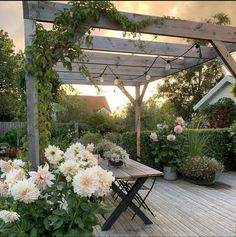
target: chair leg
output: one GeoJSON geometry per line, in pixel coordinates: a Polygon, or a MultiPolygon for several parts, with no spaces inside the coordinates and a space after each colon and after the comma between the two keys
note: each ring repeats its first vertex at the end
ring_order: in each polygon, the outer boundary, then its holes
{"type": "MultiPolygon", "coordinates": [[[[151,192],[156,180],[156,177],[155,177],[151,186],[149,190],[144,198],[141,197],[140,194],[138,194],[142,200],[141,205],[140,203],[139,208],[146,206],[146,207],[153,217],[155,217],[154,213],[153,213],[145,202],[145,201],[149,195],[150,193],[151,192]]],[[[131,219],[132,221],[136,215],[136,214],[135,212],[131,219]]]]}

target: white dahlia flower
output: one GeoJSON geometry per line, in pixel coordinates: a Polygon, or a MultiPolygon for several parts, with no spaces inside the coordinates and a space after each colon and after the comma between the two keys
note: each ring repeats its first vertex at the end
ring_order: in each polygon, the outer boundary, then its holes
{"type": "Polygon", "coordinates": [[[15,201],[16,200],[21,201],[25,203],[31,203],[38,199],[38,198],[40,194],[39,190],[34,183],[30,180],[25,179],[21,181],[19,181],[11,187],[11,193],[15,201]]]}
{"type": "Polygon", "coordinates": [[[96,196],[103,196],[109,193],[112,183],[115,179],[111,171],[107,172],[109,171],[105,170],[99,166],[96,166],[91,169],[93,173],[97,175],[99,178],[99,187],[96,194],[98,195],[96,196]]]}
{"type": "Polygon", "coordinates": [[[40,166],[38,168],[37,172],[33,171],[29,172],[30,177],[30,181],[31,180],[36,184],[39,189],[45,189],[47,187],[51,187],[53,184],[53,182],[51,181],[55,180],[55,175],[50,172],[48,164],[45,164],[44,167],[40,166]]]}
{"type": "Polygon", "coordinates": [[[77,159],[77,156],[80,151],[85,150],[84,144],[83,146],[81,143],[76,143],[74,144],[73,144],[69,147],[67,149],[65,153],[65,158],[68,159],[77,159]]]}
{"type": "Polygon", "coordinates": [[[0,211],[0,219],[1,219],[6,223],[8,223],[18,220],[20,216],[18,213],[10,211],[5,210],[1,210],[3,211],[0,211]]]}
{"type": "Polygon", "coordinates": [[[49,162],[49,163],[53,164],[57,164],[59,162],[63,159],[63,153],[64,155],[63,151],[61,151],[59,147],[54,145],[50,145],[46,148],[45,149],[45,156],[49,162]]]}
{"type": "Polygon", "coordinates": [[[64,161],[64,162],[60,164],[59,169],[61,173],[63,173],[64,176],[73,175],[79,170],[79,164],[74,160],[68,160],[64,161]]]}
{"type": "Polygon", "coordinates": [[[5,183],[9,185],[10,186],[11,186],[17,182],[24,179],[25,178],[25,174],[23,170],[21,169],[13,169],[9,171],[6,175],[5,179],[5,183]]]}
{"type": "Polygon", "coordinates": [[[95,194],[99,187],[99,177],[94,172],[91,168],[89,168],[85,170],[81,170],[74,176],[72,184],[74,189],[74,192],[83,197],[90,197],[94,194],[95,194]]]}

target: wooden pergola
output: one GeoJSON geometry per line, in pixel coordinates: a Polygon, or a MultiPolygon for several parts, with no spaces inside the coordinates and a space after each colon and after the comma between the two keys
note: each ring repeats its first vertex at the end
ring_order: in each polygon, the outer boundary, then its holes
{"type": "MultiPolygon", "coordinates": [[[[165,77],[204,63],[216,58],[221,59],[233,76],[236,76],[236,63],[230,53],[236,50],[236,27],[189,21],[166,19],[160,19],[160,22],[146,27],[139,32],[149,34],[192,39],[205,40],[209,41],[213,47],[200,46],[197,50],[190,50],[195,46],[180,44],[143,41],[142,44],[146,47],[138,47],[137,41],[120,38],[96,36],[93,37],[93,48],[88,48],[83,46],[87,66],[97,85],[108,86],[115,84],[128,98],[135,107],[135,126],[137,150],[137,155],[140,156],[141,106],[144,95],[149,83],[165,77]],[[135,97],[132,97],[124,86],[131,86],[135,87],[135,97]],[[148,81],[146,76],[147,72],[151,77],[148,81]],[[168,69],[167,64],[171,64],[168,69]]],[[[53,23],[57,12],[70,7],[70,5],[61,3],[37,1],[23,1],[23,6],[25,33],[25,46],[30,45],[32,41],[31,36],[35,31],[35,26],[36,22],[40,22],[53,23]]],[[[37,126],[37,95],[33,84],[38,79],[26,74],[27,108],[27,117],[29,144],[29,155],[34,167],[39,164],[39,134],[37,126]]],[[[72,71],[66,70],[60,62],[55,66],[62,83],[71,84],[80,84],[87,85],[92,84],[78,70],[79,61],[73,63],[72,71]]],[[[120,31],[122,30],[120,26],[114,22],[110,21],[106,16],[102,16],[98,22],[89,21],[85,26],[85,32],[91,28],[106,29],[120,31]]],[[[138,21],[148,18],[155,18],[151,16],[121,12],[130,19],[138,21]]]]}

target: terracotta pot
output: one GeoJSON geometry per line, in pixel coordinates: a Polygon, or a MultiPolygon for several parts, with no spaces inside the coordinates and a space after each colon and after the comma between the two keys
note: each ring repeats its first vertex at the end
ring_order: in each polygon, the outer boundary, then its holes
{"type": "Polygon", "coordinates": [[[8,148],[6,149],[6,153],[5,153],[7,157],[12,158],[16,158],[17,156],[17,149],[13,147],[12,148],[8,148]]]}

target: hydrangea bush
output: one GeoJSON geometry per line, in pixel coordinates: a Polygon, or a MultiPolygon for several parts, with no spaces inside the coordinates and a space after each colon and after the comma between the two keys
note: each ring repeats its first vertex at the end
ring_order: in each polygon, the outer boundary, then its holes
{"type": "Polygon", "coordinates": [[[0,200],[1,204],[0,219],[0,236],[19,236],[23,237],[28,236],[38,236],[42,237],[55,236],[91,236],[93,231],[93,226],[98,224],[97,214],[102,214],[108,208],[103,202],[105,195],[109,193],[111,184],[114,180],[112,173],[105,170],[97,165],[97,160],[91,153],[94,147],[91,143],[86,147],[79,143],[72,144],[64,153],[58,146],[50,146],[45,149],[45,156],[48,163],[42,166],[39,166],[37,171],[30,171],[22,160],[6,161],[0,160],[1,177],[0,186],[0,200]]]}
{"type": "Polygon", "coordinates": [[[173,121],[168,122],[170,123],[157,124],[157,131],[153,132],[149,135],[150,141],[150,149],[152,154],[155,158],[155,162],[158,164],[163,164],[172,167],[178,167],[182,161],[184,157],[183,156],[183,151],[184,137],[182,133],[185,127],[185,122],[182,117],[178,117],[173,121]]]}

